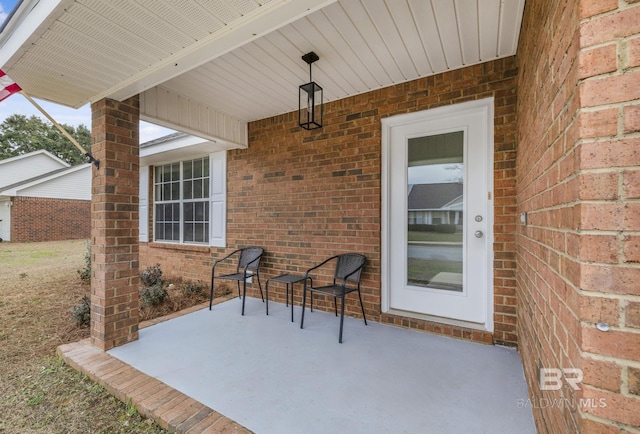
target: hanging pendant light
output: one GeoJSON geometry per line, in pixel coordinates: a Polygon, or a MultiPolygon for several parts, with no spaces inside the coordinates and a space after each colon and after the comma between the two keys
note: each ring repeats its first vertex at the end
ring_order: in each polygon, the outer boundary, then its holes
{"type": "Polygon", "coordinates": [[[322,128],[323,106],[323,92],[322,88],[312,80],[312,63],[319,59],[318,55],[312,51],[302,56],[302,58],[309,66],[309,83],[304,84],[299,87],[299,126],[308,130],[322,128]]]}

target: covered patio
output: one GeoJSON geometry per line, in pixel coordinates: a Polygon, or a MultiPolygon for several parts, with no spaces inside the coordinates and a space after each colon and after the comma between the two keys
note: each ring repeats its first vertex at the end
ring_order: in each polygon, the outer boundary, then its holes
{"type": "Polygon", "coordinates": [[[514,349],[468,342],[370,322],[368,326],[356,318],[346,318],[344,344],[337,343],[338,320],[331,313],[316,311],[306,314],[304,330],[299,327],[300,307],[295,306],[295,322],[291,323],[289,307],[274,302],[267,317],[261,299],[247,298],[245,317],[240,315],[240,301],[235,297],[214,306],[213,312],[202,306],[182,315],[140,330],[140,340],[113,349],[97,357],[89,357],[91,349],[72,345],[59,349],[65,358],[108,388],[110,383],[117,397],[129,400],[162,424],[179,432],[227,432],[244,428],[257,433],[327,433],[503,432],[536,433],[520,356],[514,349]],[[125,374],[126,365],[133,367],[139,374],[125,374]],[[169,386],[163,389],[156,380],[169,386]]]}
{"type": "MultiPolygon", "coordinates": [[[[199,380],[214,371],[213,361],[227,360],[224,378],[238,382],[216,392],[216,396],[264,382],[270,392],[235,397],[245,415],[282,407],[264,417],[290,416],[294,427],[300,402],[312,403],[318,411],[299,418],[324,425],[353,411],[360,420],[382,423],[397,414],[408,424],[420,423],[420,430],[465,432],[472,420],[478,431],[524,432],[487,426],[519,411],[517,399],[530,399],[537,429],[542,433],[637,432],[640,422],[640,153],[640,5],[637,0],[542,2],[513,0],[126,0],[21,0],[0,33],[0,68],[32,96],[72,107],[92,103],[92,153],[101,165],[92,169],[92,259],[91,342],[75,346],[76,355],[89,362],[132,395],[110,388],[124,400],[155,391],[139,408],[167,411],[156,418],[199,427],[221,414],[150,376],[136,383],[140,371],[171,364],[175,355],[181,365],[151,375],[191,373],[199,380]],[[337,324],[320,311],[311,315],[305,331],[276,315],[266,318],[260,306],[242,319],[235,306],[227,319],[223,307],[143,330],[139,343],[139,277],[141,268],[160,262],[167,274],[191,280],[209,280],[212,262],[239,248],[254,245],[265,248],[264,277],[300,272],[335,254],[353,250],[368,257],[362,287],[364,311],[373,324],[365,328],[359,323],[360,305],[348,302],[344,345],[337,345],[337,324]],[[423,165],[434,175],[439,163],[464,164],[464,184],[477,189],[463,194],[463,292],[417,290],[403,278],[410,258],[404,254],[409,233],[405,214],[409,188],[408,169],[423,165]],[[150,160],[139,143],[140,119],[198,137],[199,143],[181,143],[150,160]],[[323,85],[322,127],[308,131],[298,117],[316,106],[299,88],[310,82],[323,85]],[[383,345],[380,323],[499,346],[488,347],[420,334],[413,343],[406,330],[383,345]],[[163,348],[140,370],[115,359],[116,353],[144,354],[159,329],[163,348]],[[572,383],[542,388],[540,370],[580,373],[572,383]],[[348,389],[349,402],[337,401],[341,416],[334,416],[320,400],[327,387],[337,395],[348,389]],[[404,159],[413,145],[439,148],[457,136],[469,138],[421,158],[404,159]],[[183,357],[207,345],[214,354],[196,356],[208,369],[199,374],[183,357]],[[505,365],[525,374],[529,395],[521,388],[521,374],[504,383],[505,365]],[[180,342],[195,338],[188,351],[170,347],[176,335],[180,342]],[[314,52],[319,58],[312,69],[302,57],[314,52]],[[345,364],[368,377],[335,370],[345,364]],[[196,409],[201,420],[185,418],[187,408],[196,409]],[[421,387],[412,393],[396,388],[399,384],[421,387]],[[319,367],[314,360],[319,353],[330,357],[319,367]],[[363,396],[389,400],[369,405],[363,396]],[[375,333],[375,339],[356,351],[359,344],[375,333]],[[266,332],[276,320],[283,329],[266,332]],[[501,346],[517,346],[523,367],[515,352],[501,346]],[[188,324],[199,317],[214,323],[188,324]],[[275,373],[293,375],[274,382],[275,373]],[[265,321],[250,332],[252,320],[265,321]],[[185,331],[173,333],[185,321],[185,331]],[[326,336],[314,334],[326,326],[326,336]]],[[[284,421],[271,419],[258,426],[234,414],[253,430],[284,421]]],[[[318,310],[332,311],[332,303],[320,300],[318,310]]],[[[284,289],[273,292],[274,301],[285,301],[284,289]]],[[[427,242],[452,242],[439,234],[427,242]]]]}

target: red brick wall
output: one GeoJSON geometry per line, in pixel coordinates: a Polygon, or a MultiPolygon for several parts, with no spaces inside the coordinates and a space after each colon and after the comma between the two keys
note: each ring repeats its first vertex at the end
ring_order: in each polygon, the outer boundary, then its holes
{"type": "Polygon", "coordinates": [[[640,95],[640,37],[640,4],[615,0],[593,1],[567,1],[561,5],[551,2],[527,2],[518,52],[519,66],[517,183],[518,212],[528,212],[528,224],[519,226],[517,240],[518,336],[530,392],[530,399],[539,432],[621,433],[625,427],[640,426],[640,340],[638,310],[639,280],[637,231],[640,226],[640,208],[637,184],[640,147],[638,111],[640,95]],[[565,386],[556,391],[542,391],[538,382],[539,368],[580,368],[584,375],[579,392],[565,386]],[[611,328],[609,332],[598,331],[596,323],[605,323],[611,328]]]}
{"type": "Polygon", "coordinates": [[[576,34],[578,23],[577,9],[566,6],[561,8],[553,6],[548,2],[527,2],[518,50],[519,70],[517,174],[518,212],[528,214],[528,225],[519,225],[517,241],[518,263],[517,274],[518,290],[517,305],[520,347],[538,431],[542,433],[577,432],[579,424],[577,412],[571,412],[568,406],[548,406],[536,405],[544,399],[575,402],[575,394],[566,387],[557,392],[541,392],[538,383],[538,369],[543,368],[582,368],[579,358],[579,265],[577,255],[578,240],[574,222],[578,195],[575,174],[575,147],[578,133],[576,120],[578,105],[577,85],[578,75],[576,34]]]}
{"type": "Polygon", "coordinates": [[[11,242],[30,242],[55,241],[73,239],[88,239],[90,235],[90,225],[91,221],[90,208],[90,201],[29,197],[12,197],[13,204],[11,210],[11,242]]]}
{"type": "Polygon", "coordinates": [[[608,430],[614,432],[621,427],[640,427],[640,278],[640,239],[637,234],[640,227],[640,106],[640,2],[628,0],[619,2],[605,1],[585,1],[581,3],[579,74],[580,78],[579,90],[581,110],[579,115],[580,141],[576,154],[577,178],[580,201],[579,216],[580,241],[578,253],[581,265],[581,339],[585,381],[582,396],[587,399],[605,400],[607,406],[584,407],[583,422],[592,432],[608,430]],[[596,323],[606,323],[612,328],[608,333],[596,329],[596,323]]]}
{"type": "MultiPolygon", "coordinates": [[[[212,259],[239,246],[260,245],[266,249],[264,277],[287,271],[302,271],[323,258],[346,251],[357,251],[367,256],[368,262],[363,278],[363,300],[367,316],[374,320],[469,339],[515,344],[517,340],[515,288],[515,115],[517,71],[514,58],[507,58],[394,86],[326,104],[323,129],[313,131],[302,130],[297,125],[297,114],[293,113],[249,123],[249,149],[228,152],[227,250],[196,247],[173,248],[156,244],[141,247],[141,268],[160,262],[167,274],[208,281],[212,259]],[[381,160],[381,118],[485,97],[495,97],[495,289],[495,336],[464,328],[381,314],[380,266],[381,160]]],[[[361,316],[357,297],[352,297],[347,307],[348,315],[361,316]]],[[[273,295],[284,302],[284,289],[274,285],[273,295]]],[[[325,307],[333,309],[332,301],[325,307]]]]}

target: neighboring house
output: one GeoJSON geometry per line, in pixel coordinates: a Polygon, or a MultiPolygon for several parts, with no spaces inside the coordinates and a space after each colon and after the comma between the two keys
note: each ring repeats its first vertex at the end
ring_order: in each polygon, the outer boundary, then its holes
{"type": "Polygon", "coordinates": [[[91,164],[85,164],[72,166],[44,150],[40,150],[0,161],[0,236],[4,241],[23,242],[50,241],[89,238],[91,219],[91,164]]]}
{"type": "Polygon", "coordinates": [[[408,208],[408,224],[426,224],[430,225],[449,224],[461,225],[462,221],[464,201],[463,196],[463,189],[464,185],[461,183],[436,183],[434,184],[421,184],[409,185],[408,208]]]}
{"type": "MultiPolygon", "coordinates": [[[[92,280],[92,342],[104,350],[138,338],[137,275],[140,267],[160,262],[167,273],[206,281],[213,261],[241,246],[260,244],[266,249],[264,276],[302,269],[328,256],[349,250],[368,256],[362,286],[366,316],[381,322],[471,340],[519,347],[529,388],[529,399],[539,432],[636,432],[640,419],[640,179],[640,2],[631,0],[503,1],[275,0],[257,1],[214,0],[177,8],[172,0],[109,2],[24,0],[0,34],[0,67],[31,95],[75,107],[92,102],[92,153],[101,163],[93,172],[93,246],[96,274],[92,280]],[[414,291],[402,280],[407,223],[407,141],[450,134],[463,137],[462,148],[419,153],[444,163],[463,160],[464,291],[414,291]],[[300,56],[312,50],[321,58],[312,66],[313,80],[324,87],[323,128],[309,131],[298,126],[298,90],[312,75],[300,56]],[[203,142],[172,151],[170,142],[155,144],[158,160],[138,143],[140,118],[202,138],[203,142]],[[540,383],[542,369],[582,373],[579,390],[540,383]],[[148,190],[138,188],[141,177],[148,190]]],[[[348,315],[359,316],[358,303],[348,303],[348,315]]],[[[272,295],[284,301],[283,289],[272,295]]]]}

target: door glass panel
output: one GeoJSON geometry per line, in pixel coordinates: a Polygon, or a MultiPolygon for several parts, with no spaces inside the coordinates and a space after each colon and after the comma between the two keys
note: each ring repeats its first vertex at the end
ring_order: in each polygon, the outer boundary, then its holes
{"type": "Polygon", "coordinates": [[[464,136],[463,131],[408,139],[408,175],[407,276],[407,285],[461,292],[463,289],[463,210],[464,164],[463,160],[464,136]]]}

